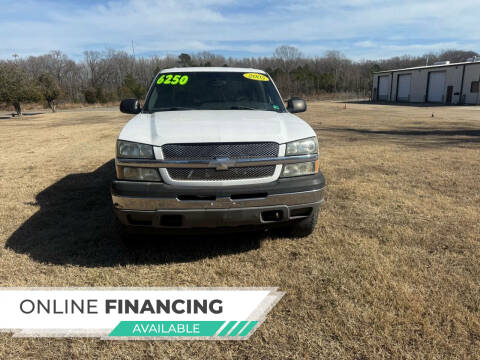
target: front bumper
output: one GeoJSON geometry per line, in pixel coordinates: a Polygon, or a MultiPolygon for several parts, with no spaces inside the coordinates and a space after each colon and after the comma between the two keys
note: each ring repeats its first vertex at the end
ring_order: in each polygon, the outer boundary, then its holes
{"type": "Polygon", "coordinates": [[[271,225],[307,217],[322,204],[324,197],[325,180],[322,173],[310,176],[280,179],[268,184],[214,188],[207,188],[176,186],[163,183],[120,181],[113,181],[111,188],[112,201],[116,215],[121,222],[126,225],[142,227],[169,228],[214,228],[251,225],[271,225]]]}

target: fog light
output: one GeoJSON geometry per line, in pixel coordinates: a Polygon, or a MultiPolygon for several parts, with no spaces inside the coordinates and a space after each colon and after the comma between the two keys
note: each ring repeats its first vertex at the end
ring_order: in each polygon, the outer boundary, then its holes
{"type": "Polygon", "coordinates": [[[122,173],[124,179],[129,180],[152,181],[161,181],[161,179],[158,170],[153,168],[144,168],[128,167],[124,167],[122,173]]]}
{"type": "Polygon", "coordinates": [[[316,166],[315,162],[306,162],[304,163],[300,163],[288,164],[284,165],[284,166],[281,177],[290,177],[307,175],[311,175],[316,173],[316,166]]]}

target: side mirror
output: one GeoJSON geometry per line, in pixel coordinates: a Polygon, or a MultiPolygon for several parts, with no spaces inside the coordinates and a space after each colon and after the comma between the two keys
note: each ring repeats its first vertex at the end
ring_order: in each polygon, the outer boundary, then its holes
{"type": "Polygon", "coordinates": [[[297,97],[296,97],[289,99],[287,102],[287,110],[291,113],[305,112],[307,110],[307,106],[305,100],[302,99],[297,97]]]}
{"type": "Polygon", "coordinates": [[[124,113],[131,114],[138,114],[141,110],[140,104],[137,99],[125,99],[121,101],[120,106],[120,111],[124,113]]]}

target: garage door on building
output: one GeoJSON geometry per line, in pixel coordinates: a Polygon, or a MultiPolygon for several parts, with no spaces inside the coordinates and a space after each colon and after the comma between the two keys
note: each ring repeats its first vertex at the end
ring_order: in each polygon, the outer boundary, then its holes
{"type": "Polygon", "coordinates": [[[445,87],[445,82],[446,72],[429,72],[428,93],[428,97],[427,101],[434,103],[444,103],[445,87]]]}
{"type": "Polygon", "coordinates": [[[387,101],[389,100],[390,86],[390,77],[391,76],[388,75],[384,76],[380,76],[378,82],[379,80],[378,87],[378,100],[383,101],[387,101]]]}
{"type": "Polygon", "coordinates": [[[397,93],[397,101],[402,102],[409,102],[410,100],[410,92],[411,78],[411,74],[404,74],[398,76],[397,93]]]}

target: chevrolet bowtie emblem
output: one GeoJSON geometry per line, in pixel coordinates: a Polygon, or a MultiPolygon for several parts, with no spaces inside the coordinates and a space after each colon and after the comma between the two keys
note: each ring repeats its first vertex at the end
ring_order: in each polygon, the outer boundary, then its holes
{"type": "Polygon", "coordinates": [[[228,158],[217,158],[209,163],[213,166],[211,167],[215,167],[216,170],[227,170],[235,164],[235,161],[228,158]]]}

